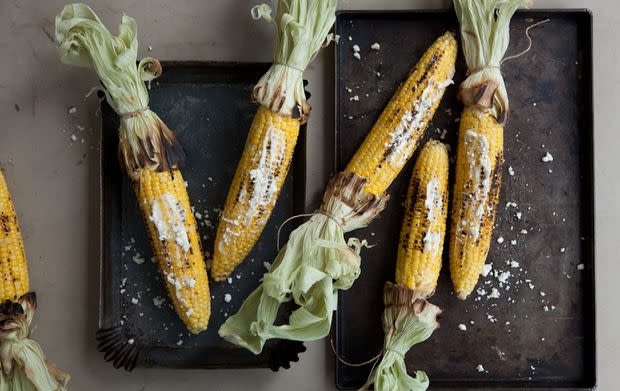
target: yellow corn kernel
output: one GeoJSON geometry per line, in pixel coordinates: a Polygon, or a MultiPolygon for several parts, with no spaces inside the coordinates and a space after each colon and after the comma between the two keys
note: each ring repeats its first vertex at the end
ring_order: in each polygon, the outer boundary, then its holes
{"type": "Polygon", "coordinates": [[[465,107],[461,116],[457,152],[455,185],[452,203],[452,212],[451,233],[449,251],[451,276],[456,294],[459,298],[464,299],[472,292],[482,271],[489,249],[501,183],[501,177],[503,158],[503,125],[499,124],[489,111],[475,106],[465,107]]]}
{"type": "Polygon", "coordinates": [[[416,149],[418,144],[442,97],[446,87],[452,83],[457,53],[457,41],[452,33],[447,32],[430,46],[391,99],[386,107],[345,170],[367,178],[366,191],[379,196],[387,189],[416,149]]]}
{"type": "Polygon", "coordinates": [[[184,180],[179,170],[157,172],[147,169],[142,169],[140,179],[135,188],[157,262],[171,300],[178,315],[191,333],[199,333],[207,328],[211,310],[208,276],[198,235],[195,217],[192,212],[184,180]]]}
{"type": "Polygon", "coordinates": [[[422,149],[415,165],[409,186],[405,206],[405,214],[400,235],[396,271],[396,282],[427,297],[434,293],[441,267],[443,246],[446,227],[448,188],[449,159],[446,146],[439,141],[431,140],[422,149]]]}
{"type": "Polygon", "coordinates": [[[17,216],[4,178],[0,170],[0,278],[0,301],[10,300],[15,301],[29,291],[29,286],[27,265],[23,246],[23,242],[19,227],[17,216]]]}
{"type": "Polygon", "coordinates": [[[261,105],[254,118],[241,159],[236,170],[219,223],[214,248],[211,274],[215,281],[222,281],[240,264],[254,246],[265,226],[274,207],[290,166],[300,126],[300,120],[283,116],[261,105]]]}

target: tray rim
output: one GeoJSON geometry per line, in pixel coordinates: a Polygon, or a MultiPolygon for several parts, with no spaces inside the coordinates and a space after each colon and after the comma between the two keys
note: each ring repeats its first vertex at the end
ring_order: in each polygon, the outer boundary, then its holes
{"type": "MultiPolygon", "coordinates": [[[[588,230],[592,233],[587,250],[591,260],[590,276],[584,289],[586,296],[591,296],[592,308],[590,319],[590,326],[594,333],[592,340],[591,351],[586,354],[591,355],[593,368],[593,379],[587,379],[585,385],[569,386],[559,383],[539,381],[509,383],[499,384],[497,382],[473,380],[469,382],[457,381],[431,382],[431,389],[458,389],[463,391],[502,387],[513,389],[526,389],[534,391],[551,389],[555,391],[589,391],[597,389],[598,377],[598,369],[596,341],[596,296],[595,285],[596,277],[595,273],[596,255],[596,216],[593,212],[588,220],[588,230]]],[[[595,195],[595,165],[596,159],[594,142],[593,59],[593,12],[587,8],[535,8],[517,10],[516,15],[561,15],[574,14],[586,18],[585,27],[590,35],[586,39],[586,55],[584,61],[584,71],[587,109],[584,113],[584,120],[589,128],[587,152],[591,158],[585,171],[589,174],[589,178],[585,178],[588,190],[586,196],[592,207],[592,211],[596,212],[595,195]]],[[[375,10],[361,9],[337,10],[334,28],[335,33],[340,19],[347,16],[378,17],[389,18],[410,15],[431,15],[444,16],[448,18],[456,18],[452,8],[427,9],[375,10]]],[[[339,77],[338,45],[334,45],[333,53],[334,57],[334,106],[333,159],[334,171],[338,171],[341,166],[339,154],[340,145],[339,140],[339,104],[341,97],[341,92],[338,87],[339,77]]],[[[340,381],[340,366],[338,360],[334,359],[334,375],[336,387],[341,390],[349,390],[356,388],[342,385],[340,381]]],[[[335,316],[334,337],[337,352],[340,338],[341,315],[338,311],[335,316]]],[[[338,291],[338,306],[341,306],[342,291],[338,291]]]]}
{"type": "MultiPolygon", "coordinates": [[[[122,332],[122,325],[112,326],[108,325],[120,316],[120,306],[114,298],[111,285],[106,283],[107,277],[111,276],[114,259],[108,253],[106,242],[107,233],[111,222],[110,207],[106,208],[106,201],[111,194],[106,194],[111,184],[105,177],[111,166],[117,165],[116,154],[106,158],[105,140],[111,137],[105,133],[104,115],[101,115],[99,123],[99,153],[97,165],[97,210],[99,235],[98,236],[97,255],[99,259],[97,332],[95,337],[99,343],[98,350],[104,353],[104,360],[113,362],[114,368],[124,367],[128,372],[136,367],[135,357],[130,357],[134,352],[137,357],[141,352],[156,351],[164,353],[177,350],[164,347],[155,349],[137,344],[127,344],[125,336],[119,336],[122,332]],[[123,348],[126,356],[118,361],[105,350],[100,348],[105,342],[123,342],[128,349],[123,348]]],[[[299,360],[298,354],[307,350],[303,342],[278,340],[279,346],[261,360],[259,358],[256,365],[244,363],[208,364],[187,365],[185,361],[164,364],[160,362],[138,362],[137,367],[142,368],[223,369],[269,368],[275,372],[282,368],[288,369],[291,363],[299,360]]],[[[208,61],[184,60],[164,61],[160,62],[164,70],[172,68],[186,72],[191,71],[201,74],[215,74],[222,72],[250,71],[260,73],[263,69],[267,70],[272,62],[208,61]]],[[[300,130],[289,175],[293,175],[293,187],[301,189],[292,195],[294,213],[304,213],[306,197],[306,124],[300,130]]],[[[113,178],[124,178],[122,173],[109,175],[113,178]]],[[[107,104],[104,98],[99,106],[102,111],[107,104]]]]}

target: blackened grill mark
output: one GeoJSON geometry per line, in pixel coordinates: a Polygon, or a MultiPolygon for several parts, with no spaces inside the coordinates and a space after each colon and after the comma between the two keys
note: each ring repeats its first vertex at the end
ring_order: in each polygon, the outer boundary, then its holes
{"type": "Polygon", "coordinates": [[[490,236],[490,231],[488,235],[482,230],[482,229],[485,224],[493,224],[496,216],[496,206],[498,202],[499,194],[501,186],[501,178],[503,163],[503,151],[499,150],[495,157],[496,164],[491,173],[491,182],[487,199],[487,204],[480,222],[479,231],[481,233],[475,243],[476,246],[480,244],[482,237],[490,236]]]}

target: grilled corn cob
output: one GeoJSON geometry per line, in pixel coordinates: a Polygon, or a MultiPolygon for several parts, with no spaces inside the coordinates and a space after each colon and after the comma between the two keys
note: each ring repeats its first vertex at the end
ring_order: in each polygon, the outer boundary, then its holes
{"type": "Polygon", "coordinates": [[[2,171],[0,170],[0,307],[0,390],[21,390],[25,388],[35,390],[52,390],[65,391],[64,387],[71,377],[54,366],[51,362],[46,359],[39,344],[30,338],[29,328],[36,308],[36,294],[29,291],[29,279],[22,238],[14,206],[9,193],[2,171]]]}
{"type": "Polygon", "coordinates": [[[438,141],[432,140],[427,143],[421,151],[414,168],[405,203],[405,214],[400,236],[397,259],[396,274],[396,283],[418,292],[424,297],[428,297],[434,293],[441,267],[443,243],[444,239],[447,213],[449,160],[446,146],[438,141]]]}
{"type": "Polygon", "coordinates": [[[418,144],[442,97],[446,87],[452,83],[457,52],[457,43],[453,34],[447,31],[430,46],[391,99],[360,147],[347,166],[345,171],[353,172],[367,179],[366,191],[379,196],[387,189],[416,149],[418,144]]]}
{"type": "Polygon", "coordinates": [[[179,316],[191,332],[196,333],[206,329],[210,315],[210,300],[208,278],[203,258],[195,220],[180,170],[156,172],[145,168],[141,173],[140,181],[135,188],[145,220],[157,262],[172,302],[179,316]]]}
{"type": "Polygon", "coordinates": [[[224,280],[251,250],[258,239],[272,211],[290,166],[300,126],[300,120],[281,115],[261,105],[258,110],[251,127],[243,154],[238,166],[228,194],[217,232],[213,256],[212,277],[217,281],[224,280]]]}
{"type": "Polygon", "coordinates": [[[454,0],[455,9],[461,26],[461,36],[470,76],[461,84],[459,96],[465,107],[461,117],[457,150],[456,173],[452,208],[451,231],[449,249],[451,275],[456,295],[464,300],[474,289],[488,254],[501,183],[501,175],[503,160],[503,129],[509,107],[507,93],[499,67],[509,42],[509,22],[517,8],[525,4],[525,0],[482,0],[475,2],[464,0],[454,0]]]}
{"type": "Polygon", "coordinates": [[[382,318],[383,328],[385,334],[383,356],[371,373],[366,383],[361,387],[360,391],[368,390],[373,383],[376,391],[405,390],[425,390],[431,382],[424,371],[415,371],[415,377],[408,376],[403,356],[410,350],[412,346],[427,339],[438,326],[437,317],[442,310],[425,299],[434,293],[441,266],[443,244],[447,211],[448,181],[449,162],[447,148],[439,141],[431,140],[423,147],[415,164],[407,195],[403,225],[401,230],[396,269],[396,285],[387,281],[384,287],[383,298],[385,307],[382,318]]]}
{"type": "Polygon", "coordinates": [[[82,4],[66,5],[56,19],[56,35],[62,62],[93,67],[101,79],[108,102],[120,116],[119,141],[119,158],[122,168],[132,181],[150,237],[153,250],[175,310],[190,332],[197,333],[207,328],[210,312],[210,298],[207,272],[197,232],[196,222],[191,209],[187,192],[179,168],[184,164],[185,156],[182,146],[176,136],[148,106],[149,97],[144,81],[150,81],[161,74],[161,66],[157,60],[145,57],[136,68],[137,45],[137,29],[134,19],[123,15],[119,37],[112,36],[89,7],[82,4]]]}
{"type": "Polygon", "coordinates": [[[252,15],[255,19],[264,18],[275,26],[276,34],[273,64],[253,90],[252,99],[260,103],[249,133],[244,150],[228,194],[217,232],[214,248],[211,274],[215,281],[222,281],[240,264],[253,247],[267,223],[276,202],[290,166],[300,127],[308,118],[311,108],[306,99],[303,87],[303,71],[321,46],[329,42],[332,36],[328,33],[335,19],[336,0],[279,0],[276,18],[272,20],[270,8],[264,4],[252,8],[252,15]]]}
{"type": "Polygon", "coordinates": [[[10,300],[15,301],[20,297],[29,291],[29,286],[27,265],[23,246],[23,242],[19,227],[18,221],[12,201],[2,172],[0,170],[0,274],[0,301],[10,300]]]}

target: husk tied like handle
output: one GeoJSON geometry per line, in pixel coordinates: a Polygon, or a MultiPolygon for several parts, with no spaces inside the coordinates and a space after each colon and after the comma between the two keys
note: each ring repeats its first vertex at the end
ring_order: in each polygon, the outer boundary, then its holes
{"type": "Polygon", "coordinates": [[[39,344],[30,338],[30,326],[36,307],[36,296],[33,291],[22,296],[15,302],[7,300],[0,305],[0,391],[66,391],[65,387],[71,377],[46,359],[39,344]]]}
{"type": "Polygon", "coordinates": [[[483,109],[490,110],[495,119],[500,123],[504,123],[507,119],[509,108],[508,96],[503,78],[500,69],[501,61],[508,47],[510,37],[509,30],[509,23],[517,8],[527,5],[528,0],[454,0],[455,11],[459,21],[463,51],[467,64],[469,76],[460,86],[459,97],[465,106],[478,106],[483,109]]]}
{"type": "Polygon", "coordinates": [[[278,0],[277,16],[273,19],[271,15],[272,10],[268,5],[264,4],[253,7],[251,13],[254,19],[263,18],[274,26],[275,38],[273,57],[273,63],[268,71],[262,77],[256,85],[252,94],[252,99],[267,107],[272,111],[284,116],[294,118],[299,117],[302,124],[306,122],[311,110],[311,105],[307,102],[303,85],[303,72],[322,46],[326,46],[331,41],[333,36],[329,32],[335,21],[335,13],[337,5],[337,0],[278,0]]]}
{"type": "Polygon", "coordinates": [[[257,354],[261,352],[266,341],[271,338],[305,341],[314,340],[325,337],[330,331],[333,311],[337,309],[337,291],[349,289],[360,273],[360,249],[366,244],[354,238],[345,241],[344,233],[368,225],[385,207],[388,196],[377,197],[364,191],[366,180],[357,174],[341,172],[331,179],[324,194],[321,209],[306,222],[292,232],[287,243],[280,251],[275,261],[259,286],[245,301],[237,313],[227,319],[218,332],[220,336],[257,354]],[[275,325],[278,311],[283,304],[292,300],[298,306],[284,324],[275,325]]]}
{"type": "Polygon", "coordinates": [[[384,287],[383,296],[385,308],[382,317],[382,322],[385,336],[384,341],[383,354],[380,361],[374,368],[367,381],[359,390],[366,391],[374,383],[374,390],[381,391],[404,390],[419,391],[427,390],[430,380],[424,371],[415,371],[415,377],[408,375],[405,361],[405,355],[413,345],[425,341],[439,325],[436,318],[441,312],[440,308],[428,302],[423,294],[410,289],[405,286],[386,282],[384,287]]]}
{"type": "Polygon", "coordinates": [[[67,64],[93,68],[104,86],[96,89],[103,91],[109,104],[120,115],[119,140],[119,159],[125,172],[132,180],[137,181],[143,168],[159,171],[175,169],[183,166],[185,159],[185,153],[177,137],[148,106],[149,98],[145,82],[149,82],[159,76],[162,71],[161,64],[155,58],[145,57],[136,67],[138,46],[137,35],[137,26],[134,19],[125,15],[121,18],[118,36],[113,36],[101,22],[96,14],[87,5],[77,3],[66,5],[56,17],[56,40],[61,61],[67,64]]]}

